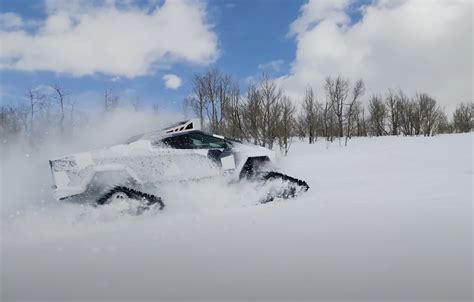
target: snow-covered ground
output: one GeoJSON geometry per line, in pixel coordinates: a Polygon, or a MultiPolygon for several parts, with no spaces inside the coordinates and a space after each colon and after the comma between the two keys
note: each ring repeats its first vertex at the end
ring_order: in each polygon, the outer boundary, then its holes
{"type": "Polygon", "coordinates": [[[141,216],[121,216],[112,208],[92,209],[51,201],[49,172],[44,162],[25,164],[11,160],[5,161],[2,173],[1,300],[58,300],[219,299],[273,299],[414,300],[472,300],[472,144],[473,134],[460,134],[423,138],[386,137],[352,139],[347,148],[321,141],[314,145],[300,142],[294,143],[288,157],[280,159],[281,170],[292,176],[306,180],[312,189],[298,199],[256,206],[249,188],[239,186],[229,187],[221,181],[211,181],[168,190],[167,206],[163,212],[151,212],[141,216]],[[9,173],[22,180],[22,187],[9,173]]]}

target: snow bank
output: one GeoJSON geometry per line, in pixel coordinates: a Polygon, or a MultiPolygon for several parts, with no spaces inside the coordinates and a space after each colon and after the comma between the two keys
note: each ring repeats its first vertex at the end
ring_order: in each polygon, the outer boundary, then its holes
{"type": "MultiPolygon", "coordinates": [[[[346,148],[319,142],[314,145],[295,143],[288,157],[280,159],[282,170],[309,183],[311,190],[298,199],[257,206],[248,187],[229,187],[218,180],[172,188],[167,192],[168,206],[164,212],[151,212],[139,217],[121,216],[112,209],[93,210],[75,205],[49,203],[49,191],[37,192],[38,183],[49,185],[49,179],[31,180],[31,194],[41,196],[46,204],[28,202],[28,207],[10,206],[2,212],[2,299],[59,300],[216,299],[345,299],[350,300],[439,299],[444,300],[471,299],[472,276],[472,133],[422,138],[385,137],[353,139],[346,148]]],[[[39,165],[28,168],[33,174],[48,168],[39,165]]],[[[17,204],[3,200],[7,204],[17,204]]]]}

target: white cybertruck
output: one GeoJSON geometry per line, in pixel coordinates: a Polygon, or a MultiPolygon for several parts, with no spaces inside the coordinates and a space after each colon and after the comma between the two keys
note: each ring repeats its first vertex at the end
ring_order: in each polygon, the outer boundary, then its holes
{"type": "Polygon", "coordinates": [[[95,205],[101,205],[124,199],[140,200],[144,209],[154,204],[163,210],[165,203],[156,193],[169,182],[197,181],[204,178],[225,177],[231,183],[241,181],[254,181],[264,183],[279,181],[278,189],[266,192],[265,198],[257,202],[264,203],[278,199],[292,198],[309,189],[308,183],[271,170],[275,156],[274,152],[268,149],[200,131],[199,121],[190,120],[175,124],[165,129],[132,137],[126,143],[88,152],[78,153],[50,160],[50,165],[54,182],[54,195],[59,200],[67,200],[91,203],[95,205]]]}

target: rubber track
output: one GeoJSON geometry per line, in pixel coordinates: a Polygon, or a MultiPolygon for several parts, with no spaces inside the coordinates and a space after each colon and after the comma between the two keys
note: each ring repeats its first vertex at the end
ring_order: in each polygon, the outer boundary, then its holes
{"type": "MultiPolygon", "coordinates": [[[[272,172],[267,172],[262,176],[265,181],[273,179],[281,179],[285,181],[287,181],[300,187],[303,188],[303,192],[304,192],[308,191],[310,187],[309,186],[306,181],[301,180],[287,175],[282,173],[271,171],[272,172]]],[[[296,188],[291,188],[294,189],[289,192],[284,192],[286,193],[282,196],[270,196],[266,198],[267,199],[261,201],[261,203],[267,203],[272,201],[277,197],[284,197],[282,198],[287,199],[290,197],[295,197],[295,194],[296,188]]]]}
{"type": "Polygon", "coordinates": [[[306,191],[310,188],[306,181],[305,181],[295,178],[292,177],[282,173],[271,171],[272,172],[268,172],[264,175],[264,179],[266,180],[278,178],[289,181],[298,185],[305,188],[305,192],[306,191]]]}
{"type": "Polygon", "coordinates": [[[108,192],[101,197],[97,202],[98,205],[102,205],[108,203],[110,197],[114,194],[118,192],[122,192],[126,194],[129,198],[141,200],[146,200],[148,206],[155,204],[159,204],[159,209],[162,210],[165,206],[165,205],[161,198],[151,194],[146,193],[133,189],[122,186],[116,186],[108,192]]]}

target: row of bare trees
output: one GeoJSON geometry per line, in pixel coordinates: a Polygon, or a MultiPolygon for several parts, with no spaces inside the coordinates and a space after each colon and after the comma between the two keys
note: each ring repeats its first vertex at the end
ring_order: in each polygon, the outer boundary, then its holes
{"type": "MultiPolygon", "coordinates": [[[[3,141],[9,141],[10,139],[27,138],[30,143],[35,144],[41,143],[42,139],[49,135],[57,135],[61,137],[69,136],[75,127],[79,125],[86,125],[89,120],[88,115],[83,111],[77,109],[75,99],[63,88],[57,84],[42,87],[39,89],[29,89],[22,101],[8,104],[2,104],[0,107],[0,139],[3,141]],[[52,131],[56,132],[54,134],[50,133],[52,131]]],[[[103,107],[102,114],[107,114],[116,110],[119,106],[119,97],[106,90],[104,94],[103,107]]],[[[131,104],[136,111],[139,103],[137,98],[131,104]]]]}
{"type": "Polygon", "coordinates": [[[193,79],[193,92],[186,100],[185,104],[192,109],[209,131],[231,137],[249,141],[259,145],[272,148],[276,142],[287,153],[293,137],[307,138],[310,144],[322,137],[331,142],[337,139],[344,140],[345,145],[352,136],[419,135],[430,136],[441,133],[468,132],[473,128],[472,116],[474,107],[472,103],[459,105],[450,122],[445,112],[432,97],[425,93],[421,93],[409,98],[401,89],[395,90],[390,89],[384,94],[370,96],[366,107],[362,102],[365,92],[364,80],[358,80],[352,86],[349,80],[342,77],[327,77],[324,84],[325,103],[318,101],[312,87],[307,87],[302,102],[293,102],[276,83],[265,74],[257,81],[249,85],[246,92],[242,94],[237,80],[215,69],[206,73],[195,75],[193,79]],[[301,103],[298,108],[294,103],[301,103]]]}
{"type": "Polygon", "coordinates": [[[341,138],[345,138],[345,144],[354,135],[354,131],[359,131],[360,125],[358,124],[360,116],[363,113],[360,99],[365,94],[365,86],[363,80],[358,80],[352,87],[347,79],[346,80],[341,77],[334,78],[328,77],[325,82],[326,102],[323,104],[317,101],[313,89],[309,86],[305,93],[300,113],[297,119],[296,128],[296,133],[300,138],[308,137],[309,143],[314,143],[318,137],[325,137],[329,141],[333,141],[336,137],[341,138]]]}
{"type": "Polygon", "coordinates": [[[383,96],[379,95],[371,97],[368,105],[369,113],[369,135],[379,136],[386,135],[398,135],[411,136],[416,135],[431,136],[436,134],[468,132],[473,128],[472,116],[474,108],[472,103],[459,105],[453,115],[452,121],[450,122],[445,111],[437,104],[436,100],[425,93],[416,94],[413,98],[407,97],[401,89],[396,92],[389,89],[384,98],[383,96]]]}
{"type": "Polygon", "coordinates": [[[70,127],[74,122],[75,102],[68,97],[68,93],[59,85],[55,84],[44,89],[29,89],[26,94],[24,101],[14,104],[8,104],[0,106],[0,137],[4,139],[24,135],[40,138],[44,133],[45,129],[50,129],[52,124],[55,123],[60,135],[64,135],[66,128],[70,127]]]}
{"type": "MultiPolygon", "coordinates": [[[[441,133],[470,132],[473,128],[473,103],[460,104],[450,119],[434,98],[422,92],[410,98],[400,89],[396,90],[388,89],[385,94],[369,96],[366,107],[363,101],[365,94],[365,84],[361,79],[352,84],[342,76],[326,78],[324,85],[325,98],[324,102],[319,101],[312,87],[308,86],[302,100],[291,100],[274,80],[264,74],[242,91],[238,80],[216,69],[200,74],[196,74],[192,81],[192,93],[183,101],[184,109],[191,109],[206,130],[229,137],[246,141],[270,148],[277,146],[286,154],[290,148],[293,138],[297,137],[305,139],[311,144],[322,138],[330,142],[336,140],[347,145],[352,136],[419,135],[430,136],[441,133]]],[[[77,123],[87,124],[87,116],[76,109],[72,96],[58,85],[52,85],[46,91],[29,89],[24,102],[0,106],[0,138],[4,139],[24,135],[40,138],[45,129],[56,128],[59,135],[63,136],[72,130],[77,123]]],[[[103,102],[103,115],[113,111],[119,107],[120,98],[106,90],[103,102]]],[[[140,104],[137,98],[131,104],[136,112],[140,104]]]]}
{"type": "Polygon", "coordinates": [[[272,148],[276,142],[287,153],[291,144],[291,139],[294,134],[295,124],[295,114],[296,108],[294,104],[272,80],[265,74],[256,82],[249,85],[244,96],[242,96],[238,81],[215,69],[203,74],[196,74],[193,79],[193,93],[185,101],[185,105],[191,108],[196,116],[200,119],[202,125],[211,132],[238,139],[250,141],[255,144],[272,148]]]}
{"type": "Polygon", "coordinates": [[[472,104],[460,104],[453,115],[452,123],[450,122],[444,110],[437,104],[435,99],[424,93],[417,94],[411,99],[400,89],[396,91],[389,89],[385,95],[374,95],[370,97],[367,107],[367,112],[360,99],[364,93],[364,84],[362,80],[357,81],[351,88],[349,81],[340,77],[333,79],[328,77],[325,84],[326,100],[325,104],[316,102],[312,88],[307,89],[298,121],[297,134],[301,137],[308,137],[309,143],[313,143],[318,137],[323,137],[332,142],[336,137],[345,139],[345,145],[352,136],[369,136],[402,135],[406,136],[419,135],[430,136],[441,133],[468,132],[473,128],[472,116],[474,108],[472,104]]]}

